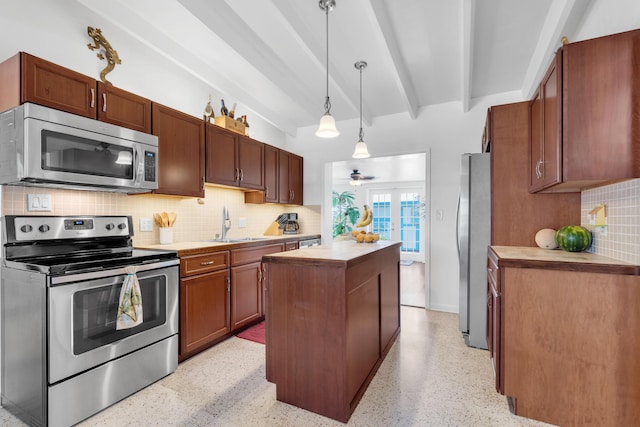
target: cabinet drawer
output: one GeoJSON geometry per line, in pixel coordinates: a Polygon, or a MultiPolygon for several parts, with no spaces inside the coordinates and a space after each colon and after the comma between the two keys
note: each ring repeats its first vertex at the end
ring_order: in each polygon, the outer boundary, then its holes
{"type": "Polygon", "coordinates": [[[227,268],[229,267],[229,251],[222,251],[220,252],[210,253],[206,254],[182,257],[180,267],[181,277],[189,276],[227,268]]]}
{"type": "Polygon", "coordinates": [[[231,250],[231,265],[238,265],[253,262],[261,261],[262,256],[265,255],[284,251],[284,246],[281,242],[280,244],[273,244],[257,247],[242,249],[231,250]]]}

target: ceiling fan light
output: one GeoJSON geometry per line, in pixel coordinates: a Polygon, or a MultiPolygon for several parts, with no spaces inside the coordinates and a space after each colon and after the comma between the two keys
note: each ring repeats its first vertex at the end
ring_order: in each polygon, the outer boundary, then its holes
{"type": "Polygon", "coordinates": [[[351,180],[350,183],[353,186],[360,186],[362,184],[360,180],[351,180]]]}
{"type": "Polygon", "coordinates": [[[340,133],[336,127],[335,119],[329,114],[326,114],[321,118],[319,126],[315,134],[316,136],[324,138],[332,138],[338,136],[340,133]]]}
{"type": "Polygon", "coordinates": [[[354,158],[360,159],[361,158],[369,158],[370,156],[366,143],[362,141],[360,141],[356,143],[356,144],[354,152],[352,156],[354,158]]]}

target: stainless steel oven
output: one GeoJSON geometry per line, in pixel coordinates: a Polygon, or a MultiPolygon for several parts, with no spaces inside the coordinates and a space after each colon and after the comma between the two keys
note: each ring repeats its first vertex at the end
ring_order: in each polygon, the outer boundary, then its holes
{"type": "Polygon", "coordinates": [[[30,425],[68,426],[76,423],[169,374],[177,368],[178,342],[178,260],[176,252],[135,250],[131,246],[132,224],[131,217],[43,217],[5,216],[3,220],[3,264],[1,272],[2,309],[2,405],[30,425]],[[142,322],[134,327],[118,329],[117,324],[123,284],[132,274],[138,280],[142,322]]]}

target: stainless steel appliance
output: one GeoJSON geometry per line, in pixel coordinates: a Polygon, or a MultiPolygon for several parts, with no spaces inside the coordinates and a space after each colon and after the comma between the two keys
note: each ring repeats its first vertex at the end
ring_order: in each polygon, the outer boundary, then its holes
{"type": "Polygon", "coordinates": [[[0,114],[0,183],[18,185],[42,185],[66,188],[136,193],[147,192],[158,188],[157,168],[158,160],[158,140],[155,136],[34,104],[26,103],[0,114]]]}
{"type": "Polygon", "coordinates": [[[132,248],[133,223],[130,216],[4,216],[2,222],[1,310],[2,314],[2,406],[30,425],[69,426],[78,422],[169,374],[177,368],[178,344],[178,301],[179,259],[174,251],[137,250],[132,248]],[[128,274],[134,274],[140,283],[143,323],[128,329],[116,329],[120,290],[128,274]]]}
{"type": "Polygon", "coordinates": [[[309,239],[304,239],[299,241],[299,247],[300,249],[305,248],[322,245],[321,244],[321,239],[317,238],[313,238],[309,239]]]}
{"type": "Polygon", "coordinates": [[[283,225],[284,229],[283,230],[283,234],[298,234],[299,232],[298,213],[285,213],[286,219],[283,225]]]}
{"type": "Polygon", "coordinates": [[[483,349],[487,349],[486,336],[487,272],[486,268],[487,258],[487,249],[491,241],[491,220],[490,153],[462,155],[461,168],[461,188],[458,209],[457,228],[460,279],[459,286],[459,328],[463,335],[467,345],[483,349]]]}

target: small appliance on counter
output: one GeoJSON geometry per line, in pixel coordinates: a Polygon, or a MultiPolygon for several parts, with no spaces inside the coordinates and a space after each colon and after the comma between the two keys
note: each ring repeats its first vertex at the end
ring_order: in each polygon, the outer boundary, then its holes
{"type": "Polygon", "coordinates": [[[299,232],[298,213],[286,213],[283,214],[286,218],[283,223],[283,234],[298,234],[299,232]]]}

